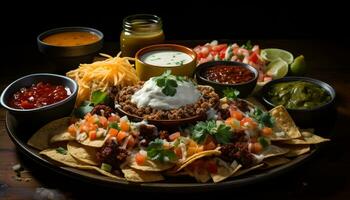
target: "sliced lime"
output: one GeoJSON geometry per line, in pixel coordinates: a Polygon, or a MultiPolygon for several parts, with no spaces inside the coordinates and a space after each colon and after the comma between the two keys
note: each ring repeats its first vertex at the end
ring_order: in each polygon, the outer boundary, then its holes
{"type": "Polygon", "coordinates": [[[284,60],[287,64],[291,64],[292,63],[294,58],[292,54],[289,52],[285,50],[274,48],[270,48],[268,49],[263,49],[260,54],[260,55],[264,60],[272,62],[278,58],[280,58],[284,60]]]}
{"type": "Polygon", "coordinates": [[[290,66],[290,71],[291,75],[297,76],[305,74],[305,73],[307,69],[306,63],[303,55],[301,55],[297,57],[290,66]]]}
{"type": "Polygon", "coordinates": [[[272,61],[268,64],[266,74],[270,76],[274,79],[278,79],[283,77],[287,75],[288,71],[288,66],[287,62],[280,58],[278,58],[272,61]]]}

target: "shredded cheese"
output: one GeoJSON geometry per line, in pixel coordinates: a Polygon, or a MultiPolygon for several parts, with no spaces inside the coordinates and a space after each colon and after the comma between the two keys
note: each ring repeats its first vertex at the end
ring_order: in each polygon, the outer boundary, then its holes
{"type": "Polygon", "coordinates": [[[129,61],[135,59],[128,57],[120,57],[120,52],[116,57],[112,57],[106,54],[99,54],[102,56],[107,57],[107,59],[102,61],[97,61],[90,64],[81,64],[77,69],[67,72],[67,76],[73,79],[78,83],[79,87],[76,104],[77,106],[81,104],[84,100],[89,100],[92,92],[96,90],[106,91],[113,86],[120,88],[127,86],[136,84],[139,80],[136,74],[136,71],[133,66],[129,61]]]}

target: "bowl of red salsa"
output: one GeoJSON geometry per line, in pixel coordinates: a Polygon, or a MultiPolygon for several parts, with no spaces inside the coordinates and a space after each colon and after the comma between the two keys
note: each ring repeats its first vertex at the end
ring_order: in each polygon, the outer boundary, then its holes
{"type": "Polygon", "coordinates": [[[238,62],[230,61],[214,61],[201,64],[197,67],[195,71],[195,75],[196,79],[199,84],[208,85],[212,86],[221,96],[223,90],[230,88],[240,91],[240,97],[245,97],[249,96],[254,89],[256,85],[258,76],[258,71],[253,67],[247,64],[238,62]]]}
{"type": "Polygon", "coordinates": [[[7,109],[12,116],[16,118],[18,121],[30,123],[34,125],[38,124],[42,125],[43,123],[69,115],[74,108],[78,87],[77,83],[73,80],[67,77],[59,75],[46,73],[39,73],[25,76],[16,80],[6,87],[2,93],[0,99],[1,105],[7,109]]]}

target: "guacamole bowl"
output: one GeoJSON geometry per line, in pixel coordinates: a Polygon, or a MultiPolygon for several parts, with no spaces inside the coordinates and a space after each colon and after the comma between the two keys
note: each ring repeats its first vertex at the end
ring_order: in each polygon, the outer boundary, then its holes
{"type": "Polygon", "coordinates": [[[284,105],[291,116],[298,126],[302,128],[318,127],[327,126],[331,124],[335,117],[336,113],[334,104],[335,104],[336,91],[330,85],[322,81],[316,79],[305,77],[287,77],[271,81],[262,87],[262,99],[266,106],[270,108],[280,105],[284,105]]]}

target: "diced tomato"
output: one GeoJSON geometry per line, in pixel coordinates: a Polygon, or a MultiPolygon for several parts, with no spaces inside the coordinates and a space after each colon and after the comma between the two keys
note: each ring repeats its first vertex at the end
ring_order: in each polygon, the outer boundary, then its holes
{"type": "Polygon", "coordinates": [[[135,144],[135,140],[131,135],[128,141],[127,146],[128,148],[132,148],[135,144]]]}
{"type": "Polygon", "coordinates": [[[216,148],[216,144],[213,137],[209,136],[208,135],[204,143],[203,150],[212,150],[216,148]]]}
{"type": "Polygon", "coordinates": [[[108,123],[108,121],[106,117],[102,116],[99,117],[99,122],[102,126],[103,127],[107,127],[108,123]]]}
{"type": "Polygon", "coordinates": [[[214,51],[220,51],[225,48],[227,48],[227,44],[218,44],[220,45],[213,46],[212,49],[214,51]]]}
{"type": "Polygon", "coordinates": [[[72,124],[68,127],[68,131],[71,135],[75,136],[76,134],[76,128],[74,124],[72,124]]]}
{"type": "Polygon", "coordinates": [[[219,54],[219,57],[222,59],[224,59],[226,54],[226,48],[225,48],[221,50],[219,54]]]}
{"type": "Polygon", "coordinates": [[[118,130],[113,128],[110,128],[108,133],[109,133],[110,136],[117,136],[118,134],[118,130]]]}
{"type": "Polygon", "coordinates": [[[119,121],[119,116],[115,115],[110,115],[112,116],[108,117],[108,121],[110,122],[114,122],[119,121]]]}
{"type": "Polygon", "coordinates": [[[179,137],[181,136],[180,133],[181,132],[176,132],[170,135],[169,136],[170,141],[174,141],[175,140],[179,137]]]}
{"type": "Polygon", "coordinates": [[[253,128],[253,129],[257,127],[257,123],[253,121],[253,119],[248,117],[244,117],[246,118],[243,118],[240,122],[241,127],[246,127],[253,128]]]}
{"type": "Polygon", "coordinates": [[[216,51],[212,51],[209,53],[213,56],[215,56],[219,53],[216,51]]]}
{"type": "Polygon", "coordinates": [[[242,120],[244,116],[243,115],[241,112],[233,110],[232,109],[232,112],[230,108],[230,113],[231,117],[232,117],[240,121],[241,120],[242,120]]]}
{"type": "Polygon", "coordinates": [[[207,57],[209,53],[209,51],[208,47],[204,46],[201,48],[200,54],[201,52],[202,56],[203,57],[207,57]]]}
{"type": "Polygon", "coordinates": [[[230,125],[233,123],[233,119],[234,118],[230,117],[225,120],[225,124],[230,125]]]}
{"type": "Polygon", "coordinates": [[[137,153],[135,156],[135,160],[138,165],[143,165],[144,164],[146,160],[146,156],[140,153],[137,153]]]}
{"type": "Polygon", "coordinates": [[[180,158],[182,157],[182,151],[180,147],[178,147],[174,149],[175,153],[179,159],[180,158]]]}
{"type": "Polygon", "coordinates": [[[251,143],[251,152],[256,154],[261,152],[263,148],[261,144],[257,142],[255,143],[251,143]]]}
{"type": "Polygon", "coordinates": [[[256,63],[258,60],[258,54],[255,52],[254,52],[249,56],[248,60],[249,58],[249,61],[253,61],[251,62],[256,63]]]}
{"type": "Polygon", "coordinates": [[[91,113],[87,113],[84,117],[84,119],[87,119],[91,117],[92,116],[91,113]]]}
{"type": "Polygon", "coordinates": [[[118,143],[121,143],[122,140],[128,136],[128,133],[124,131],[120,131],[117,136],[117,139],[118,143]]]}
{"type": "Polygon", "coordinates": [[[207,161],[207,166],[206,166],[208,171],[213,174],[216,174],[218,172],[217,163],[216,165],[215,161],[209,161],[208,163],[207,161]]]}
{"type": "Polygon", "coordinates": [[[95,140],[97,136],[96,134],[96,130],[92,130],[94,131],[89,131],[89,139],[91,140],[95,140]]]}
{"type": "Polygon", "coordinates": [[[21,102],[21,107],[25,109],[30,109],[35,108],[34,104],[30,103],[26,100],[22,101],[21,102]]]}
{"type": "Polygon", "coordinates": [[[122,131],[129,131],[129,127],[130,129],[128,121],[124,120],[121,120],[120,123],[120,127],[122,131]]]}
{"type": "Polygon", "coordinates": [[[261,132],[263,136],[264,136],[268,137],[272,135],[272,129],[269,127],[264,127],[261,132]]]}

